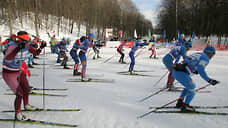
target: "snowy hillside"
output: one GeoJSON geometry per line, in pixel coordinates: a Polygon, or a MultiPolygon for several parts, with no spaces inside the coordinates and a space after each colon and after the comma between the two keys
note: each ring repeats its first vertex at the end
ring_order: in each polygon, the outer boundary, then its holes
{"type": "MultiPolygon", "coordinates": [[[[31,69],[32,76],[29,79],[30,85],[39,88],[43,88],[43,74],[45,74],[45,88],[66,88],[69,90],[63,91],[44,91],[48,94],[53,94],[68,95],[65,97],[49,96],[45,96],[45,108],[65,109],[69,108],[80,108],[81,112],[31,112],[25,113],[28,117],[33,119],[47,121],[70,124],[78,124],[80,128],[184,128],[226,128],[228,124],[228,116],[211,115],[166,113],[153,113],[141,119],[137,119],[137,117],[151,110],[149,106],[155,106],[159,107],[179,97],[180,92],[172,92],[164,91],[141,103],[137,101],[164,87],[167,79],[167,76],[163,79],[155,86],[153,86],[167,71],[162,63],[161,59],[168,49],[158,49],[157,51],[159,59],[149,59],[150,52],[148,52],[147,48],[138,50],[136,53],[142,52],[140,56],[136,57],[136,61],[135,70],[143,70],[149,72],[140,72],[140,74],[149,75],[152,76],[137,76],[121,75],[116,72],[127,71],[129,66],[130,60],[128,56],[128,48],[125,49],[126,60],[127,64],[118,64],[119,55],[116,51],[116,49],[107,47],[101,49],[101,54],[102,58],[97,60],[92,59],[93,53],[92,48],[87,55],[88,55],[87,75],[92,78],[103,79],[111,81],[114,80],[114,82],[107,83],[93,82],[66,82],[67,80],[81,77],[72,75],[73,71],[71,70],[64,69],[60,66],[56,66],[56,54],[50,54],[50,50],[47,46],[46,51],[46,55],[39,55],[40,59],[34,61],[41,64],[45,62],[45,71],[43,65],[35,65],[36,68],[31,69]],[[104,63],[105,60],[114,55],[116,56],[108,62],[104,63]]],[[[197,93],[191,105],[210,106],[228,106],[227,91],[228,87],[226,81],[227,81],[228,67],[228,52],[219,52],[211,61],[207,68],[209,76],[222,82],[215,86],[211,86],[201,91],[209,91],[209,93],[197,93]]],[[[11,92],[2,78],[0,80],[0,111],[12,110],[15,96],[11,95],[4,95],[11,92]]],[[[30,124],[16,123],[16,128],[56,128],[59,126],[53,126],[34,124],[30,124]]],[[[43,96],[34,96],[30,95],[30,104],[40,108],[43,107],[43,96]]],[[[198,76],[194,75],[193,78],[198,88],[205,86],[207,83],[198,76]]],[[[228,108],[224,108],[222,109],[197,109],[201,111],[212,112],[221,112],[228,113],[228,108]]],[[[3,119],[7,118],[14,119],[14,113],[13,113],[0,112],[0,118],[3,119]]],[[[13,122],[0,122],[0,128],[13,128],[13,122]]],[[[47,40],[48,39],[46,32],[41,32],[41,38],[47,40]]],[[[73,64],[74,63],[72,59],[70,59],[69,64],[73,64]]],[[[0,58],[2,62],[3,56],[1,52],[0,58]]],[[[77,39],[72,36],[74,35],[69,35],[73,39],[77,39]]],[[[1,34],[6,30],[1,30],[1,34]]],[[[196,51],[190,51],[191,54],[196,51]]],[[[33,91],[38,92],[42,93],[42,91],[33,91]]],[[[27,32],[35,32],[29,30],[27,32]]],[[[177,86],[181,86],[179,83],[177,86]]]]}

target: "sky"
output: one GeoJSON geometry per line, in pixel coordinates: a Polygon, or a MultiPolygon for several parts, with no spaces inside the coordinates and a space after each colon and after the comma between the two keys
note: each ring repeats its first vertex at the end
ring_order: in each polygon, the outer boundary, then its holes
{"type": "Polygon", "coordinates": [[[160,6],[162,2],[162,0],[132,0],[140,11],[145,17],[147,19],[151,20],[154,27],[155,26],[156,26],[158,22],[157,18],[158,12],[160,8],[160,6]]]}

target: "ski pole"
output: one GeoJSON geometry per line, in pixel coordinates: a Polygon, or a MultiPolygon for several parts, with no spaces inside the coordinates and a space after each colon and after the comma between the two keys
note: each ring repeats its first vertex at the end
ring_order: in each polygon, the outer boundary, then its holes
{"type": "Polygon", "coordinates": [[[106,63],[117,55],[118,54],[114,54],[114,55],[105,60],[103,63],[106,63]]]}
{"type": "Polygon", "coordinates": [[[154,87],[166,76],[169,71],[165,72],[165,74],[152,86],[154,87]]]}
{"type": "Polygon", "coordinates": [[[45,109],[45,56],[46,58],[45,50],[45,46],[44,48],[44,52],[43,65],[43,109],[45,109]]]}
{"type": "MultiPolygon", "coordinates": [[[[155,112],[160,109],[164,108],[169,105],[177,101],[178,101],[179,98],[176,99],[160,107],[156,108],[153,110],[146,113],[142,115],[137,117],[137,119],[142,118],[154,112],[155,112]]],[[[194,93],[195,92],[196,92],[207,87],[211,85],[210,83],[206,85],[193,91],[187,95],[185,96],[188,96],[194,93]]]]}
{"type": "Polygon", "coordinates": [[[169,88],[167,87],[165,87],[156,92],[140,100],[139,101],[139,102],[143,102],[144,101],[157,94],[169,88]]]}

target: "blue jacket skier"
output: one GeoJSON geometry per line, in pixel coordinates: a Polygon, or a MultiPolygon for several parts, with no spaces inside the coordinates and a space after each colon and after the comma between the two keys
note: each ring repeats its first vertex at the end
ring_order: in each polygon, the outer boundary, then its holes
{"type": "Polygon", "coordinates": [[[87,81],[88,79],[85,74],[86,72],[87,61],[86,57],[86,53],[88,49],[89,46],[94,47],[94,44],[93,46],[92,42],[94,39],[94,35],[93,33],[89,33],[88,38],[85,39],[82,44],[80,48],[79,56],[82,66],[81,73],[81,77],[82,81],[87,81]]]}
{"type": "Polygon", "coordinates": [[[167,88],[169,88],[169,91],[173,91],[171,90],[175,88],[173,85],[173,83],[175,79],[173,77],[172,73],[174,65],[176,63],[178,63],[181,57],[182,56],[184,60],[187,56],[186,54],[188,50],[192,47],[192,42],[187,42],[183,45],[177,46],[173,48],[170,52],[163,57],[163,63],[169,71],[168,79],[167,84],[167,88]],[[175,62],[173,61],[175,60],[175,62]]]}
{"type": "Polygon", "coordinates": [[[183,62],[180,64],[176,64],[174,68],[173,73],[174,78],[178,81],[185,87],[181,94],[179,99],[176,105],[177,108],[181,108],[182,111],[187,112],[195,111],[195,109],[190,106],[190,104],[193,99],[195,95],[195,94],[194,90],[196,86],[192,79],[191,80],[190,74],[195,73],[195,74],[199,74],[204,80],[213,85],[215,85],[220,82],[217,82],[219,81],[213,79],[208,76],[205,70],[206,66],[208,65],[210,60],[215,54],[215,48],[212,46],[207,46],[204,50],[203,52],[198,52],[191,55],[187,58],[185,58],[183,62]],[[185,99],[185,102],[182,101],[185,99]]]}
{"type": "Polygon", "coordinates": [[[80,49],[81,43],[80,39],[77,39],[73,45],[72,50],[71,48],[70,54],[75,63],[74,68],[73,75],[79,75],[82,73],[78,72],[79,63],[78,50],[80,49]]]}
{"type": "Polygon", "coordinates": [[[67,64],[68,58],[66,54],[67,49],[66,44],[67,46],[67,41],[64,37],[61,42],[58,43],[54,46],[56,50],[55,50],[57,55],[58,55],[57,59],[57,63],[60,63],[62,61],[60,59],[61,57],[64,58],[61,64],[63,66],[64,66],[65,69],[69,69],[69,67],[67,67],[67,64]]]}
{"type": "Polygon", "coordinates": [[[176,41],[176,46],[184,45],[186,41],[185,35],[183,33],[182,35],[181,33],[180,38],[179,37],[177,43],[176,41]]]}
{"type": "Polygon", "coordinates": [[[131,61],[129,69],[130,74],[132,74],[133,68],[134,70],[135,60],[135,55],[134,57],[135,52],[140,48],[138,47],[141,47],[149,44],[145,43],[140,43],[138,38],[134,43],[133,47],[132,47],[130,52],[129,53],[129,54],[131,61]]]}

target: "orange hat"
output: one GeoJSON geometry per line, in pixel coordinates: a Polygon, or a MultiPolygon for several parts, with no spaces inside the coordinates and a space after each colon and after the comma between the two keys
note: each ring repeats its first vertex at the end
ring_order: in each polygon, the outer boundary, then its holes
{"type": "Polygon", "coordinates": [[[19,36],[16,36],[20,39],[25,40],[27,41],[30,40],[30,37],[26,31],[20,31],[16,34],[19,36]]]}
{"type": "Polygon", "coordinates": [[[24,40],[28,41],[29,39],[30,41],[30,38],[28,34],[23,34],[25,35],[18,35],[18,38],[24,40]]]}

